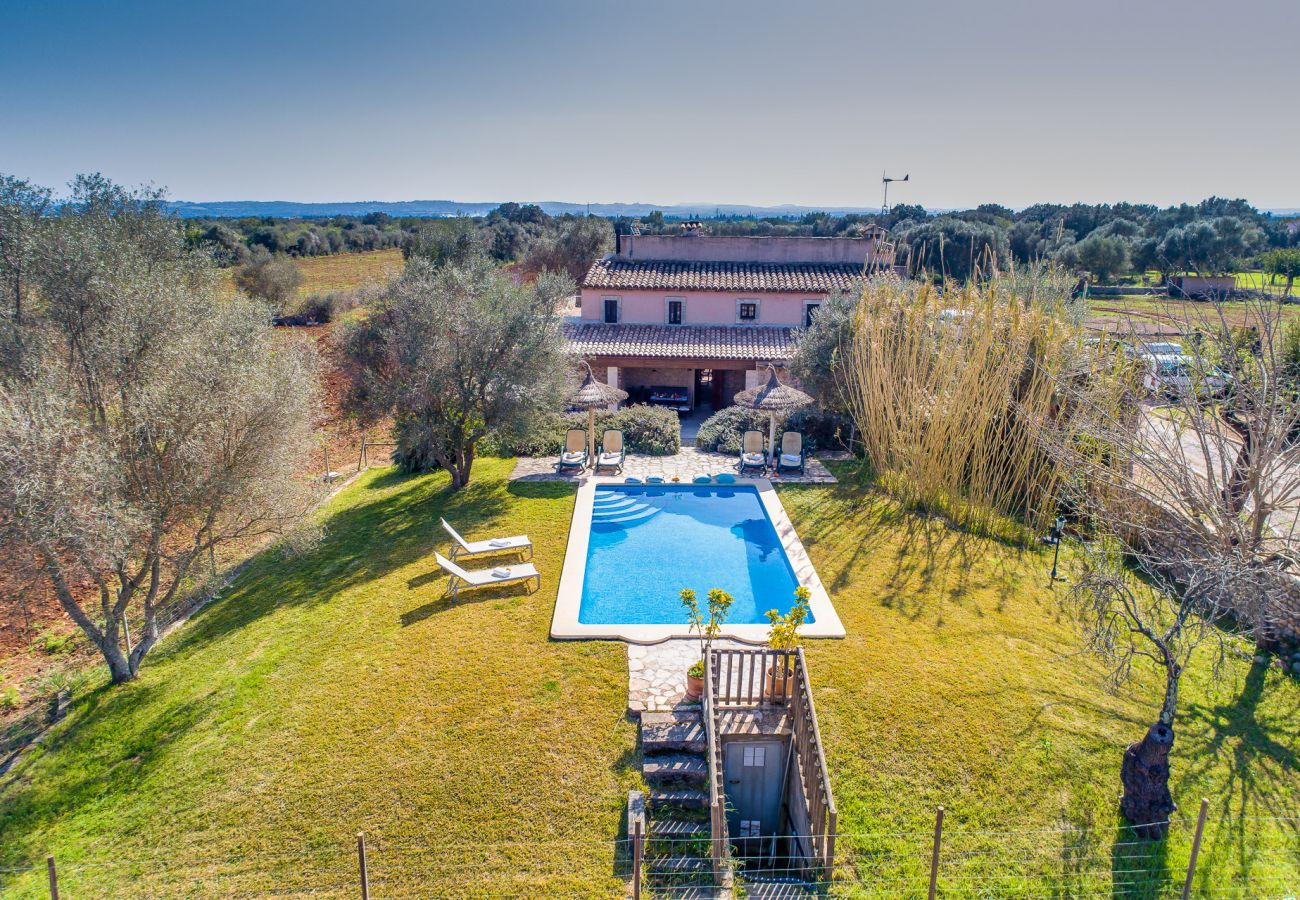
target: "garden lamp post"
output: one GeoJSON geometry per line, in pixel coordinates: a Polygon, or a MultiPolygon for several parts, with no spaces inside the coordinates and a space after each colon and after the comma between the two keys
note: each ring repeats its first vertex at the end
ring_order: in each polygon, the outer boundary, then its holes
{"type": "Polygon", "coordinates": [[[738,405],[769,414],[769,451],[773,467],[777,464],[777,449],[775,443],[775,431],[776,417],[778,413],[788,413],[816,402],[811,396],[791,386],[781,384],[778,380],[775,366],[769,363],[768,368],[768,380],[762,387],[754,388],[736,394],[733,401],[738,405]]]}
{"type": "Polygon", "coordinates": [[[589,364],[584,360],[580,363],[587,373],[578,389],[572,396],[570,402],[571,406],[588,410],[588,459],[594,461],[596,457],[594,429],[595,410],[627,399],[629,393],[596,380],[589,364]]]}
{"type": "Polygon", "coordinates": [[[1043,542],[1054,547],[1053,563],[1050,578],[1053,582],[1060,580],[1058,574],[1059,548],[1064,535],[1065,525],[1065,518],[1059,515],[1055,520],[1047,536],[1042,537],[1043,542]]]}

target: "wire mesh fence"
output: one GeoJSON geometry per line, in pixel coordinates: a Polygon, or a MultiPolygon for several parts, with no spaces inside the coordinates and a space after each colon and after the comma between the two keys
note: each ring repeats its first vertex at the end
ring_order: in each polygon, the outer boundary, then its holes
{"type": "Polygon", "coordinates": [[[936,864],[934,831],[840,833],[836,836],[837,860],[830,879],[801,856],[797,842],[784,835],[734,840],[728,873],[715,877],[708,837],[647,834],[642,838],[640,867],[634,871],[635,839],[450,842],[344,838],[319,847],[225,853],[180,850],[154,856],[112,853],[56,860],[52,872],[43,859],[0,869],[0,893],[5,896],[83,898],[116,897],[610,897],[693,898],[717,896],[726,888],[736,897],[925,898],[1111,898],[1163,900],[1185,896],[1200,898],[1285,900],[1300,897],[1300,817],[1208,818],[1195,865],[1191,866],[1196,816],[1172,819],[1167,839],[1144,841],[1122,826],[1069,825],[1051,829],[997,830],[942,829],[936,864]]]}

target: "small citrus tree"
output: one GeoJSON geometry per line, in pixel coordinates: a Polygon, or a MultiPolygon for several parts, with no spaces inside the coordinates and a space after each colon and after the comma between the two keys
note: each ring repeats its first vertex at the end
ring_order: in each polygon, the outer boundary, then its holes
{"type": "Polygon", "coordinates": [[[700,608],[695,592],[690,588],[680,591],[681,602],[686,611],[691,633],[700,633],[701,658],[688,671],[689,676],[697,678],[704,677],[704,659],[713,641],[719,634],[734,599],[728,592],[717,588],[709,590],[707,596],[707,620],[700,608]]]}

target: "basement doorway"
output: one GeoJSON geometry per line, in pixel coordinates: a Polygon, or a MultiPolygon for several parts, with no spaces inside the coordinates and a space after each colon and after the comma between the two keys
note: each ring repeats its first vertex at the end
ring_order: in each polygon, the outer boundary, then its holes
{"type": "Polygon", "coordinates": [[[728,833],[741,858],[746,860],[748,869],[759,868],[774,856],[777,842],[772,839],[781,834],[782,795],[786,777],[787,745],[785,739],[729,741],[724,747],[724,780],[727,803],[728,833]]]}

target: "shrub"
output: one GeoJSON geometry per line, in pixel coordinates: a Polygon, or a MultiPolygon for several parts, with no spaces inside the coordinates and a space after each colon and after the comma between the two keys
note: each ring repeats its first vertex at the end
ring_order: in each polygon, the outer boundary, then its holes
{"type": "Polygon", "coordinates": [[[21,698],[17,689],[12,685],[7,685],[3,691],[0,691],[0,710],[8,712],[18,709],[21,704],[21,698]]]}
{"type": "Polygon", "coordinates": [[[367,298],[367,292],[362,289],[313,294],[289,304],[287,319],[295,319],[293,324],[328,323],[363,304],[367,298]]]}
{"type": "MultiPolygon", "coordinates": [[[[715,413],[702,423],[697,434],[696,445],[703,450],[727,454],[739,454],[742,433],[747,430],[758,430],[766,436],[769,429],[769,415],[739,406],[732,406],[715,413]]],[[[818,408],[810,407],[777,419],[777,436],[787,429],[803,433],[806,452],[846,447],[849,441],[850,425],[847,420],[818,408]]]]}
{"type": "MultiPolygon", "coordinates": [[[[621,429],[624,433],[625,448],[629,452],[653,455],[672,455],[680,451],[680,423],[676,413],[660,407],[633,405],[613,411],[597,410],[595,420],[595,431],[598,443],[603,432],[608,429],[621,429]]],[[[491,437],[483,443],[483,453],[501,456],[541,456],[558,454],[562,448],[567,430],[571,428],[586,429],[589,420],[586,411],[546,416],[525,434],[518,437],[491,437]]]]}
{"type": "Polygon", "coordinates": [[[277,309],[282,308],[302,283],[305,277],[293,262],[284,256],[274,256],[264,251],[256,251],[252,257],[234,276],[234,282],[239,289],[250,296],[264,300],[277,309]]]}

